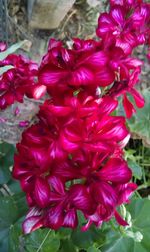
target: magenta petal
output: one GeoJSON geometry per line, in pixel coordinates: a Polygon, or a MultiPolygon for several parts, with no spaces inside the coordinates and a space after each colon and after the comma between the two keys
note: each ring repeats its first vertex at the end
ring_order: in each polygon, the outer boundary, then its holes
{"type": "Polygon", "coordinates": [[[27,218],[23,223],[23,225],[22,226],[24,234],[28,234],[43,226],[43,222],[41,221],[41,217],[39,216],[34,216],[27,218]]]}
{"type": "Polygon", "coordinates": [[[104,121],[103,129],[100,136],[104,143],[107,139],[107,141],[110,139],[117,141],[121,141],[122,140],[128,135],[128,131],[125,125],[125,122],[123,117],[111,117],[111,124],[110,124],[109,120],[105,126],[105,120],[104,122],[105,118],[107,121],[107,119],[105,116],[103,122],[101,120],[102,124],[104,121]]]}
{"type": "Polygon", "coordinates": [[[92,185],[92,190],[93,196],[97,203],[101,204],[105,206],[106,206],[108,211],[112,211],[112,209],[116,206],[117,202],[117,195],[115,191],[111,185],[105,182],[97,182],[92,185]]]}
{"type": "Polygon", "coordinates": [[[136,58],[132,58],[128,57],[129,58],[125,59],[125,64],[126,64],[128,68],[134,68],[139,67],[143,65],[143,62],[140,60],[136,58]]]}
{"type": "Polygon", "coordinates": [[[31,208],[26,216],[25,221],[23,222],[23,226],[22,224],[24,234],[27,234],[43,226],[42,218],[41,217],[41,213],[38,209],[34,207],[35,208],[31,208]]]}
{"type": "Polygon", "coordinates": [[[31,90],[30,89],[30,93],[29,97],[33,98],[32,97],[35,99],[39,99],[45,95],[46,91],[46,86],[42,85],[38,84],[40,85],[37,85],[33,86],[31,90]]]}
{"type": "Polygon", "coordinates": [[[73,229],[77,227],[78,223],[78,219],[76,210],[75,209],[72,209],[68,210],[65,216],[63,224],[63,227],[68,227],[73,229]]]}
{"type": "Polygon", "coordinates": [[[66,77],[67,73],[65,70],[59,69],[60,70],[51,68],[51,66],[47,66],[43,68],[39,73],[39,82],[43,84],[43,85],[50,86],[51,86],[59,82],[66,77]]]}
{"type": "Polygon", "coordinates": [[[93,213],[93,209],[94,207],[91,200],[92,200],[90,196],[87,191],[86,187],[84,185],[76,184],[77,185],[73,185],[70,190],[69,194],[70,196],[70,200],[76,209],[81,210],[85,213],[91,214],[93,213]]]}
{"type": "Polygon", "coordinates": [[[63,210],[64,206],[60,203],[59,205],[52,207],[49,209],[48,209],[44,219],[44,226],[48,227],[55,230],[59,229],[63,224],[64,220],[64,215],[63,210]]]}
{"type": "Polygon", "coordinates": [[[124,107],[127,118],[130,119],[133,114],[133,113],[137,112],[136,111],[133,105],[129,100],[125,94],[124,93],[123,100],[123,107],[124,107]]]}
{"type": "Polygon", "coordinates": [[[55,175],[62,178],[62,180],[66,180],[64,181],[71,180],[77,178],[79,178],[81,175],[78,169],[71,164],[73,163],[65,162],[58,162],[57,165],[56,163],[53,171],[55,175]]]}
{"type": "Polygon", "coordinates": [[[74,60],[74,58],[72,52],[71,54],[71,49],[70,51],[64,48],[61,49],[62,57],[63,59],[66,64],[68,64],[68,67],[74,60]]]}
{"type": "Polygon", "coordinates": [[[122,26],[124,23],[124,16],[125,12],[124,14],[123,9],[121,6],[115,6],[115,7],[111,9],[110,13],[117,25],[122,26]]]}
{"type": "Polygon", "coordinates": [[[130,91],[133,97],[134,97],[134,102],[135,100],[136,105],[138,108],[142,108],[144,106],[145,102],[145,101],[142,95],[136,90],[132,88],[132,90],[130,91]]]}
{"type": "Polygon", "coordinates": [[[125,226],[129,225],[120,215],[116,210],[114,214],[115,215],[116,221],[117,221],[119,225],[125,226]]]}
{"type": "Polygon", "coordinates": [[[47,179],[37,178],[35,184],[35,191],[34,189],[35,195],[35,199],[38,205],[42,208],[46,207],[49,203],[49,201],[50,189],[48,184],[46,180],[47,179]]]}
{"type": "Polygon", "coordinates": [[[98,23],[98,24],[105,23],[109,25],[111,25],[113,21],[109,14],[107,13],[103,13],[99,16],[98,23]]]}
{"type": "Polygon", "coordinates": [[[26,192],[28,192],[32,190],[33,190],[34,186],[34,178],[33,174],[29,173],[28,171],[25,175],[20,178],[20,182],[22,190],[26,192]]]}
{"type": "Polygon", "coordinates": [[[79,68],[73,72],[72,71],[72,76],[69,81],[69,84],[75,86],[88,85],[94,84],[94,74],[88,69],[84,67],[81,67],[79,68]]]}
{"type": "Polygon", "coordinates": [[[26,193],[26,199],[29,207],[34,207],[36,203],[33,197],[33,193],[29,191],[29,192],[26,193]]]}
{"type": "Polygon", "coordinates": [[[87,223],[83,226],[81,227],[81,231],[85,232],[89,229],[93,222],[89,219],[87,223]]]}
{"type": "Polygon", "coordinates": [[[111,158],[98,173],[99,178],[102,180],[109,181],[119,184],[126,183],[131,179],[132,173],[130,169],[128,167],[127,163],[123,160],[119,158],[111,158]]]}
{"type": "Polygon", "coordinates": [[[69,126],[64,129],[65,136],[67,137],[69,141],[73,142],[77,142],[77,143],[81,141],[81,135],[82,131],[78,131],[83,129],[82,128],[78,121],[69,126]]]}
{"type": "Polygon", "coordinates": [[[121,48],[126,54],[131,54],[132,50],[132,48],[129,43],[122,39],[117,39],[116,44],[116,46],[121,48]]]}
{"type": "Polygon", "coordinates": [[[118,203],[116,204],[120,205],[124,203],[128,203],[129,201],[129,199],[130,197],[137,188],[137,185],[134,183],[130,183],[126,184],[120,185],[116,187],[116,191],[118,194],[118,203]]]}
{"type": "MultiPolygon", "coordinates": [[[[42,148],[33,147],[33,149],[31,146],[30,150],[30,154],[34,161],[36,165],[42,169],[42,166],[43,168],[46,164],[47,166],[48,160],[48,154],[46,149],[44,149],[43,145],[42,148]]],[[[33,137],[34,139],[34,136],[33,137]]]]}
{"type": "Polygon", "coordinates": [[[99,69],[101,67],[105,65],[106,65],[106,64],[108,61],[108,57],[105,52],[101,51],[94,53],[90,56],[85,59],[84,60],[84,64],[87,64],[88,67],[92,67],[94,71],[97,67],[99,69]]]}
{"type": "Polygon", "coordinates": [[[48,150],[50,158],[54,160],[54,159],[59,160],[61,160],[65,158],[67,154],[66,154],[62,148],[62,144],[61,146],[59,141],[53,141],[50,146],[48,150]]]}
{"type": "Polygon", "coordinates": [[[50,110],[48,111],[50,111],[56,116],[58,116],[63,117],[67,115],[71,112],[71,108],[69,106],[67,107],[50,105],[48,109],[50,110]]]}
{"type": "Polygon", "coordinates": [[[61,47],[62,46],[62,42],[53,38],[52,37],[49,41],[48,46],[48,50],[52,50],[50,49],[57,47],[61,47]]]}
{"type": "Polygon", "coordinates": [[[99,86],[100,86],[104,87],[109,85],[112,84],[115,79],[115,73],[109,69],[105,67],[106,68],[102,68],[99,72],[98,70],[95,74],[95,81],[98,87],[99,86]]]}
{"type": "Polygon", "coordinates": [[[64,135],[61,135],[61,143],[64,150],[69,152],[69,153],[78,149],[79,145],[79,143],[72,142],[67,139],[64,135]]]}
{"type": "Polygon", "coordinates": [[[65,194],[64,187],[64,186],[61,180],[59,180],[61,179],[55,176],[51,176],[48,178],[48,182],[51,189],[51,191],[59,193],[60,195],[64,195],[65,194]]]}
{"type": "Polygon", "coordinates": [[[102,152],[104,151],[109,153],[111,151],[112,147],[110,144],[111,143],[108,143],[105,141],[106,142],[102,141],[104,142],[100,141],[102,142],[98,141],[100,142],[92,144],[87,144],[85,143],[84,145],[86,149],[92,152],[102,152]]]}
{"type": "Polygon", "coordinates": [[[29,172],[28,164],[24,162],[22,162],[22,161],[19,156],[20,155],[15,154],[14,157],[14,161],[13,176],[14,178],[18,179],[23,175],[27,175],[25,174],[29,172]]]}
{"type": "Polygon", "coordinates": [[[118,105],[118,101],[111,98],[112,97],[106,96],[103,98],[102,99],[99,106],[99,112],[102,113],[107,114],[107,115],[114,111],[117,107],[118,105]]]}
{"type": "Polygon", "coordinates": [[[98,27],[96,31],[96,32],[99,37],[103,37],[108,33],[114,30],[114,24],[112,19],[108,13],[104,13],[100,15],[98,22],[98,27]]]}

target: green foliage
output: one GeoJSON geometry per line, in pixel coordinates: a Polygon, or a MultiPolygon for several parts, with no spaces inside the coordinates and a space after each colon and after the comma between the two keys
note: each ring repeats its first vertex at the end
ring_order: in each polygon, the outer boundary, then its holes
{"type": "Polygon", "coordinates": [[[132,202],[128,207],[129,212],[131,213],[132,219],[132,224],[131,228],[124,230],[126,229],[121,229],[122,232],[118,233],[113,231],[109,231],[107,235],[107,243],[101,248],[102,252],[120,252],[118,251],[125,252],[146,252],[150,251],[150,242],[149,244],[150,238],[150,221],[149,214],[150,204],[150,200],[146,199],[136,199],[132,201],[132,202]],[[143,238],[140,243],[139,241],[138,243],[138,237],[140,242],[141,237],[143,236],[143,238]]]}
{"type": "Polygon", "coordinates": [[[103,230],[97,228],[94,226],[92,226],[88,231],[84,232],[81,231],[80,228],[78,228],[72,232],[71,238],[73,242],[78,248],[83,249],[88,249],[95,244],[97,246],[99,246],[105,242],[105,233],[101,231],[103,230]]]}
{"type": "Polygon", "coordinates": [[[22,210],[22,207],[20,210],[18,202],[13,196],[7,196],[3,197],[0,197],[0,241],[0,251],[7,252],[17,251],[17,250],[12,248],[16,247],[19,242],[19,236],[21,233],[21,226],[19,229],[17,226],[18,221],[21,215],[25,213],[26,212],[22,210]]]}
{"type": "Polygon", "coordinates": [[[17,43],[16,43],[11,46],[6,50],[2,52],[0,52],[0,61],[4,60],[9,54],[13,54],[15,52],[19,49],[24,47],[25,45],[25,43],[26,45],[28,41],[26,40],[22,41],[21,41],[17,43]]]}
{"type": "Polygon", "coordinates": [[[91,247],[89,247],[87,251],[88,252],[100,252],[101,250],[93,246],[91,247]]]}
{"type": "Polygon", "coordinates": [[[146,90],[143,93],[143,95],[145,99],[145,105],[142,109],[138,109],[137,111],[129,121],[128,119],[128,125],[130,129],[130,130],[134,135],[134,137],[138,138],[143,140],[143,142],[146,146],[150,146],[150,91],[146,90]]]}
{"type": "Polygon", "coordinates": [[[141,179],[142,177],[142,168],[139,164],[138,161],[141,161],[139,160],[143,158],[137,155],[133,155],[137,153],[135,152],[137,151],[130,149],[126,151],[125,152],[125,158],[127,161],[129,166],[132,171],[133,175],[136,179],[141,179]]]}
{"type": "Polygon", "coordinates": [[[10,171],[12,167],[14,155],[15,150],[14,146],[7,143],[1,143],[0,146],[0,184],[2,184],[6,183],[10,180],[11,176],[11,171],[10,171]]]}
{"type": "Polygon", "coordinates": [[[60,241],[55,232],[50,230],[50,229],[43,229],[39,230],[38,230],[25,237],[25,247],[27,252],[57,252],[59,249],[60,245],[60,241]]]}
{"type": "Polygon", "coordinates": [[[141,166],[140,166],[135,162],[133,160],[129,160],[128,163],[128,164],[131,169],[133,173],[133,176],[138,179],[141,179],[142,177],[142,170],[141,166]]]}
{"type": "Polygon", "coordinates": [[[70,252],[77,252],[78,251],[77,247],[73,244],[72,240],[66,239],[61,241],[61,245],[60,252],[67,252],[65,251],[70,252]]]}

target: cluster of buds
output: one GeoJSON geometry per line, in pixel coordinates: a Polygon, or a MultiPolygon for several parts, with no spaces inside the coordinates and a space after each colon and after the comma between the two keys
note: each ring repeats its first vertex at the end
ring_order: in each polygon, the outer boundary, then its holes
{"type": "MultiPolygon", "coordinates": [[[[138,82],[143,62],[131,55],[134,48],[142,44],[150,45],[150,4],[144,3],[140,0],[110,0],[110,11],[100,15],[98,22],[97,33],[99,40],[88,40],[74,39],[72,49],[64,48],[62,42],[51,39],[48,46],[48,50],[39,67],[36,71],[32,71],[32,62],[25,62],[17,56],[15,68],[6,72],[0,79],[0,90],[4,87],[3,93],[0,97],[7,104],[11,103],[7,97],[15,86],[15,99],[21,101],[17,97],[21,92],[21,100],[24,95],[41,96],[46,88],[50,98],[40,108],[37,122],[24,131],[21,142],[17,145],[13,173],[13,177],[19,180],[22,189],[26,194],[27,202],[30,208],[23,225],[23,233],[29,233],[41,227],[46,227],[56,230],[62,227],[76,228],[78,224],[78,211],[82,212],[86,220],[81,230],[85,231],[93,224],[100,226],[114,217],[119,224],[124,226],[128,224],[118,212],[118,206],[129,202],[129,198],[137,186],[131,182],[132,173],[123,157],[123,150],[130,137],[126,124],[125,116],[116,116],[115,112],[118,106],[118,97],[122,98],[124,110],[128,119],[136,112],[136,105],[139,109],[144,106],[144,99],[134,87],[138,82]],[[6,81],[10,75],[14,78],[11,82],[6,81]],[[131,95],[135,101],[135,105],[130,100],[131,95]],[[36,73],[36,83],[33,82],[36,73]]],[[[1,108],[5,107],[1,101],[1,108]]]]}

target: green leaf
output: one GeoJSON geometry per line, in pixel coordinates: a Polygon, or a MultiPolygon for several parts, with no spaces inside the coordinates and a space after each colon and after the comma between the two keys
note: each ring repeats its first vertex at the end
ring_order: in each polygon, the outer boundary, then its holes
{"type": "Polygon", "coordinates": [[[21,194],[11,196],[1,197],[0,198],[0,246],[0,251],[7,252],[17,252],[17,247],[19,243],[19,233],[21,236],[21,223],[18,222],[23,215],[26,211],[27,207],[26,207],[24,194],[23,193],[21,194]],[[10,247],[13,246],[13,248],[10,247]]]}
{"type": "Polygon", "coordinates": [[[132,201],[132,202],[128,207],[128,211],[131,213],[132,219],[133,224],[131,229],[128,229],[126,232],[124,229],[124,236],[119,233],[112,231],[108,232],[107,237],[107,242],[101,249],[102,252],[119,252],[117,251],[126,252],[146,252],[150,251],[150,221],[149,214],[150,204],[150,200],[146,199],[136,199],[132,201]],[[136,232],[140,232],[143,236],[143,238],[141,242],[136,242],[133,238],[129,238],[126,234],[128,230],[129,230],[135,234],[136,232]]]}
{"type": "Polygon", "coordinates": [[[11,176],[10,166],[11,168],[13,165],[14,159],[15,147],[13,145],[5,143],[1,143],[3,144],[0,144],[0,184],[2,184],[6,183],[10,180],[11,176]]]}
{"type": "Polygon", "coordinates": [[[133,173],[133,176],[138,179],[141,179],[142,177],[142,168],[135,162],[131,160],[130,161],[129,159],[128,164],[131,169],[133,173]]]}
{"type": "Polygon", "coordinates": [[[17,221],[18,217],[18,209],[14,201],[11,197],[0,197],[0,251],[9,251],[7,250],[8,244],[8,234],[11,226],[17,221]]]}
{"type": "Polygon", "coordinates": [[[9,70],[14,68],[14,67],[10,65],[6,65],[8,66],[0,67],[0,75],[1,75],[9,70]]]}
{"type": "Polygon", "coordinates": [[[21,227],[21,223],[17,223],[15,224],[10,226],[9,233],[8,248],[8,252],[17,252],[24,251],[23,249],[24,243],[21,227]],[[21,249],[22,247],[22,251],[21,249]]]}
{"type": "Polygon", "coordinates": [[[71,238],[74,244],[78,247],[82,249],[87,249],[93,245],[94,243],[98,245],[102,245],[103,244],[105,240],[105,236],[104,232],[103,232],[99,229],[93,226],[88,230],[89,231],[83,232],[79,229],[81,228],[78,228],[72,232],[72,234],[71,238]]]}
{"type": "Polygon", "coordinates": [[[15,147],[13,145],[5,142],[1,142],[0,145],[0,154],[5,154],[5,155],[13,149],[14,151],[15,147]]]}
{"type": "Polygon", "coordinates": [[[99,252],[101,251],[97,248],[93,246],[89,248],[88,248],[87,252],[99,252]]]}
{"type": "Polygon", "coordinates": [[[0,210],[0,231],[1,231],[10,227],[10,225],[16,222],[18,218],[18,209],[16,205],[16,204],[11,196],[9,197],[0,197],[0,207],[1,205],[0,210]]]}
{"type": "Polygon", "coordinates": [[[25,193],[24,192],[21,192],[17,193],[12,196],[13,198],[14,203],[16,204],[19,211],[17,212],[19,212],[18,215],[19,218],[23,216],[27,213],[28,209],[28,207],[26,201],[25,193]]]}
{"type": "Polygon", "coordinates": [[[16,194],[22,192],[22,190],[19,182],[13,179],[9,180],[9,182],[7,184],[7,185],[12,193],[16,194]]]}
{"type": "Polygon", "coordinates": [[[24,41],[19,42],[15,44],[14,44],[6,50],[2,52],[0,52],[0,61],[4,60],[8,55],[13,53],[19,49],[24,47],[25,45],[26,43],[27,45],[28,40],[24,40],[24,41]]]}
{"type": "Polygon", "coordinates": [[[62,240],[61,243],[61,247],[60,252],[77,252],[78,250],[77,249],[71,240],[65,239],[67,240],[62,240]]]}
{"type": "Polygon", "coordinates": [[[62,228],[64,227],[60,228],[57,232],[56,230],[56,233],[60,240],[61,239],[69,239],[71,235],[72,231],[72,230],[68,228],[62,228]]]}
{"type": "Polygon", "coordinates": [[[143,93],[143,95],[145,99],[145,106],[141,109],[137,109],[137,113],[134,114],[131,119],[127,121],[131,132],[135,135],[133,136],[142,139],[144,144],[147,146],[150,146],[150,91],[146,90],[143,93]]]}
{"type": "Polygon", "coordinates": [[[56,252],[58,251],[60,246],[60,242],[59,238],[55,235],[55,232],[50,230],[51,229],[38,229],[38,230],[26,236],[25,241],[26,239],[25,245],[26,251],[29,252],[56,252]]]}

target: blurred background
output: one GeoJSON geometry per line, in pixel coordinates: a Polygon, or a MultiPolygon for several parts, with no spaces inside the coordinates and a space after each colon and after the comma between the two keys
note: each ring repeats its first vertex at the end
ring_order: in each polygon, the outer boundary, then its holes
{"type": "Polygon", "coordinates": [[[1,18],[0,27],[0,41],[6,41],[9,45],[14,43],[19,40],[27,39],[31,42],[30,55],[33,58],[39,60],[40,57],[46,49],[47,43],[50,37],[55,37],[56,39],[60,39],[68,43],[68,47],[73,37],[77,37],[86,39],[95,37],[95,28],[97,24],[98,17],[100,12],[104,12],[107,8],[108,4],[108,0],[42,0],[44,1],[36,0],[0,0],[0,6],[2,6],[0,13],[1,18]]]}

